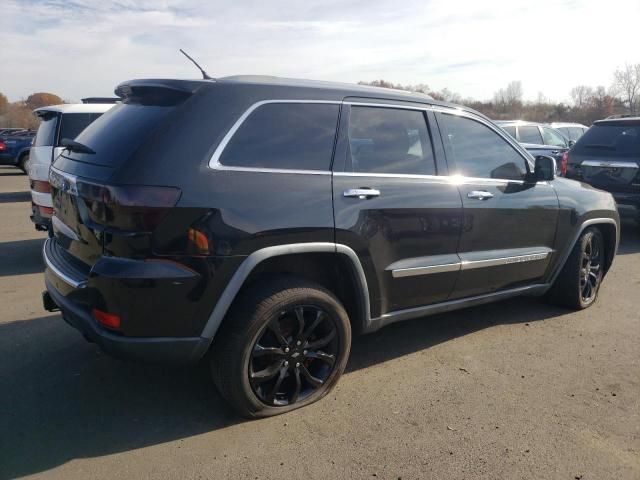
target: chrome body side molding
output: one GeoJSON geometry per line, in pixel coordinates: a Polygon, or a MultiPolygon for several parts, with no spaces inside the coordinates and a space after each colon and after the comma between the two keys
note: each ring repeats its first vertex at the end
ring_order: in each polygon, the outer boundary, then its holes
{"type": "Polygon", "coordinates": [[[535,261],[548,260],[553,250],[547,247],[535,247],[533,248],[523,248],[463,253],[456,255],[438,255],[430,257],[422,257],[404,260],[392,264],[386,269],[391,271],[393,278],[399,278],[413,276],[466,270],[535,261]]]}

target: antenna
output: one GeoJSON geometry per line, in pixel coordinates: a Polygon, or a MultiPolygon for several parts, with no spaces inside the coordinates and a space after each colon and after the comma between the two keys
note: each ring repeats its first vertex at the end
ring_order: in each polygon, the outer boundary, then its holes
{"type": "Polygon", "coordinates": [[[190,56],[182,49],[178,50],[187,58],[201,71],[203,78],[203,79],[210,80],[214,80],[213,78],[209,76],[203,68],[190,56]]]}

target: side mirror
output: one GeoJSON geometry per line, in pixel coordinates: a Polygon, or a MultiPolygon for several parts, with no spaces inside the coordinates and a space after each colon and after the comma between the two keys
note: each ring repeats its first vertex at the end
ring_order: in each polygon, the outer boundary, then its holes
{"type": "Polygon", "coordinates": [[[573,140],[569,140],[568,143],[568,147],[570,148],[574,146],[576,142],[573,140]]]}
{"type": "Polygon", "coordinates": [[[544,155],[540,155],[535,157],[535,168],[534,173],[536,181],[549,181],[555,179],[556,169],[556,162],[554,158],[549,156],[544,155]]]}

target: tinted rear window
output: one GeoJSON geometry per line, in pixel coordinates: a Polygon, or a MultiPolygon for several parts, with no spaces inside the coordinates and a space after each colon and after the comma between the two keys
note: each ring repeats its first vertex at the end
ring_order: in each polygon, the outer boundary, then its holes
{"type": "Polygon", "coordinates": [[[505,126],[503,127],[502,127],[509,135],[515,139],[516,139],[516,127],[514,126],[505,126]]]}
{"type": "Polygon", "coordinates": [[[311,170],[329,170],[330,166],[338,117],[339,106],[331,104],[315,104],[276,103],[263,105],[250,114],[231,139],[221,156],[220,163],[226,166],[260,168],[311,170]]]}
{"type": "Polygon", "coordinates": [[[58,115],[56,114],[46,115],[43,119],[42,117],[34,142],[34,146],[53,146],[55,141],[55,136],[57,125],[58,115]]]}
{"type": "Polygon", "coordinates": [[[103,113],[67,113],[62,115],[58,144],[63,139],[68,139],[73,140],[91,123],[101,116],[103,113]]]}
{"type": "Polygon", "coordinates": [[[600,124],[592,127],[579,139],[573,149],[576,153],[594,155],[626,157],[640,157],[640,125],[626,125],[622,124],[612,125],[604,125],[600,124]]]}
{"type": "Polygon", "coordinates": [[[83,154],[73,154],[74,157],[78,156],[84,162],[113,167],[118,167],[138,148],[143,141],[173,107],[145,106],[137,104],[121,104],[114,107],[105,113],[83,130],[76,140],[97,152],[93,155],[83,154]]]}

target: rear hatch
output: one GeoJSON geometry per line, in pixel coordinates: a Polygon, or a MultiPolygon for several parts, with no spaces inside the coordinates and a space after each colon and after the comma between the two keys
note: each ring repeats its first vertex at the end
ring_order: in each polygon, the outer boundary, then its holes
{"type": "Polygon", "coordinates": [[[608,120],[595,123],[578,141],[570,152],[569,157],[567,176],[581,180],[594,186],[611,192],[628,193],[640,193],[640,120],[608,120]]]}
{"type": "Polygon", "coordinates": [[[176,105],[186,98],[186,94],[178,95],[169,103],[163,95],[161,101],[140,101],[149,98],[134,89],[135,98],[130,91],[123,103],[114,107],[86,128],[55,161],[50,172],[54,217],[52,221],[56,248],[61,249],[60,256],[71,255],[73,261],[80,260],[89,267],[95,264],[108,247],[109,254],[131,258],[147,258],[151,251],[151,234],[169,208],[175,205],[180,196],[180,189],[168,186],[114,184],[110,181],[114,173],[126,162],[130,161],[140,146],[165,120],[176,105]]]}

